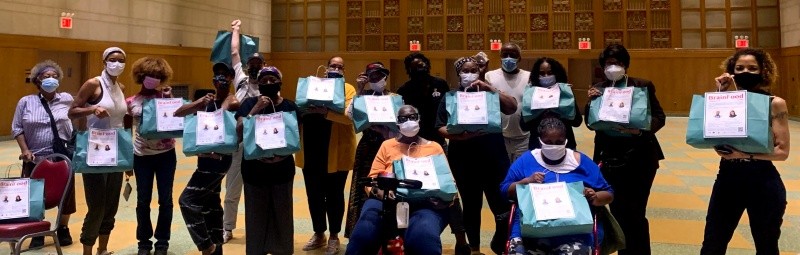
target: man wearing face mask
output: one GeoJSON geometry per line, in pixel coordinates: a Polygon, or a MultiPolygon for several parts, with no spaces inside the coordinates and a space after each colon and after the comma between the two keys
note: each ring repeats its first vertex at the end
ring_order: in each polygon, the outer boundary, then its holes
{"type": "Polygon", "coordinates": [[[430,60],[423,54],[419,52],[415,52],[408,55],[404,60],[404,65],[410,80],[404,83],[396,92],[402,96],[405,103],[418,108],[422,117],[420,131],[420,136],[424,138],[439,143],[447,152],[447,146],[445,138],[438,133],[438,129],[435,127],[437,111],[439,105],[445,93],[449,91],[450,89],[446,81],[438,77],[430,76],[430,60]]]}
{"type": "MultiPolygon", "coordinates": [[[[21,152],[19,158],[23,162],[22,166],[23,170],[22,177],[29,177],[37,163],[46,156],[56,152],[71,158],[73,154],[66,147],[66,143],[71,137],[73,126],[67,115],[69,108],[73,101],[73,97],[69,93],[57,91],[60,81],[63,77],[63,72],[60,66],[52,60],[46,60],[37,64],[31,69],[30,80],[38,89],[37,93],[22,97],[18,102],[12,122],[12,135],[16,140],[21,152]]],[[[70,217],[76,210],[74,186],[74,181],[69,183],[70,187],[64,201],[60,224],[57,231],[59,242],[62,246],[67,246],[73,243],[68,226],[70,217]]],[[[44,244],[44,237],[33,237],[30,244],[31,249],[41,248],[44,244]]]]}
{"type": "MultiPolygon", "coordinates": [[[[529,80],[530,72],[519,68],[517,64],[521,58],[521,50],[518,45],[511,43],[506,43],[501,50],[501,68],[487,72],[485,76],[488,83],[499,90],[515,98],[518,105],[522,105],[522,97],[529,80]]],[[[528,131],[522,130],[519,124],[521,111],[521,107],[517,107],[516,113],[509,115],[503,115],[502,120],[506,151],[511,162],[523,154],[528,152],[528,147],[530,135],[528,131]]]]}
{"type": "MultiPolygon", "coordinates": [[[[241,61],[240,50],[240,32],[241,20],[234,20],[231,25],[232,32],[231,47],[231,58],[233,67],[235,74],[232,84],[236,84],[235,93],[236,99],[241,102],[250,97],[260,96],[257,78],[259,72],[266,64],[263,55],[257,52],[247,57],[247,68],[246,73],[241,61]]],[[[226,243],[233,238],[233,231],[236,227],[239,204],[243,186],[241,173],[242,153],[242,149],[240,144],[240,148],[233,154],[233,159],[229,170],[226,175],[225,183],[226,191],[224,201],[224,224],[223,241],[226,243]]]]}
{"type": "MultiPolygon", "coordinates": [[[[646,217],[646,210],[651,187],[659,165],[659,161],[665,158],[655,134],[665,125],[666,116],[656,96],[655,87],[651,81],[638,78],[630,77],[625,73],[630,65],[630,56],[625,48],[620,45],[610,45],[599,55],[599,63],[604,69],[607,80],[596,84],[588,91],[589,101],[586,106],[584,112],[589,113],[591,100],[601,95],[605,87],[623,87],[627,86],[646,87],[648,91],[648,97],[652,117],[650,130],[644,130],[620,127],[612,131],[595,130],[595,140],[594,161],[603,164],[601,170],[605,178],[614,187],[616,198],[610,205],[611,212],[617,219],[626,237],[626,249],[620,250],[618,254],[623,255],[651,255],[649,228],[649,223],[646,217]]],[[[588,113],[585,117],[588,124],[588,113]]]]}

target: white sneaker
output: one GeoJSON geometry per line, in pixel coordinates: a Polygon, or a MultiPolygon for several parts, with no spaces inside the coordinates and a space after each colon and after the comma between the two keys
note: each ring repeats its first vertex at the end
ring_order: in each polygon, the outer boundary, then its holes
{"type": "Polygon", "coordinates": [[[232,230],[225,230],[223,233],[223,243],[228,243],[232,238],[233,240],[232,230]]]}
{"type": "Polygon", "coordinates": [[[303,246],[302,250],[305,251],[309,251],[321,248],[326,245],[327,239],[324,234],[314,234],[307,243],[303,246]]]}

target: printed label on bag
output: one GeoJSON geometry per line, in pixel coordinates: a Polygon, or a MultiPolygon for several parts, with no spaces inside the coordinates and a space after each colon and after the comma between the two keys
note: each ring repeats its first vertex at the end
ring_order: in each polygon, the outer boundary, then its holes
{"type": "Polygon", "coordinates": [[[172,131],[183,130],[184,117],[175,117],[174,112],[184,104],[181,98],[155,98],[156,112],[156,127],[158,132],[172,131]]]}
{"type": "Polygon", "coordinates": [[[426,190],[431,190],[440,189],[440,186],[434,163],[432,157],[428,157],[414,158],[406,156],[403,156],[403,167],[406,179],[416,180],[422,182],[422,185],[421,189],[426,190]]]}
{"type": "Polygon", "coordinates": [[[396,122],[396,118],[394,108],[392,103],[391,96],[363,96],[365,104],[369,122],[381,123],[392,122],[396,122]]]}
{"type": "Polygon", "coordinates": [[[704,138],[719,138],[742,137],[747,137],[747,93],[744,91],[738,91],[734,92],[713,92],[705,93],[704,124],[704,138]]]}
{"type": "Polygon", "coordinates": [[[534,92],[532,95],[532,99],[531,110],[544,109],[550,109],[559,107],[560,97],[560,93],[561,91],[559,85],[555,85],[549,88],[539,87],[537,86],[533,88],[534,92]]]}
{"type": "Polygon", "coordinates": [[[308,85],[306,93],[308,99],[316,100],[321,101],[333,101],[334,95],[334,91],[336,80],[330,78],[326,78],[308,77],[307,79],[308,85]]]}
{"type": "Polygon", "coordinates": [[[287,143],[285,137],[285,124],[283,119],[283,115],[280,111],[276,113],[260,115],[256,115],[255,128],[256,131],[255,136],[256,144],[262,149],[266,150],[268,149],[283,148],[287,146],[287,143]]]}
{"type": "Polygon", "coordinates": [[[408,228],[409,216],[409,204],[406,202],[398,202],[396,207],[396,211],[397,227],[400,229],[404,229],[408,228]]]}
{"type": "Polygon", "coordinates": [[[30,216],[29,207],[30,183],[30,179],[23,178],[21,179],[4,179],[0,180],[0,220],[7,219],[22,218],[26,218],[30,216]]]}
{"type": "Polygon", "coordinates": [[[197,112],[196,141],[196,145],[203,145],[220,144],[224,143],[225,130],[224,125],[223,110],[218,110],[214,112],[197,112]]]}
{"type": "Polygon", "coordinates": [[[538,221],[569,218],[575,218],[576,216],[566,183],[564,182],[557,182],[555,183],[541,184],[535,183],[530,185],[531,194],[535,211],[536,220],[538,221]]]}
{"type": "Polygon", "coordinates": [[[117,166],[117,153],[118,151],[117,130],[111,129],[90,129],[88,138],[87,159],[87,166],[117,166]]]}
{"type": "Polygon", "coordinates": [[[629,123],[630,117],[632,100],[634,87],[618,88],[609,87],[604,90],[601,107],[598,115],[599,119],[605,121],[621,123],[629,123]]]}
{"type": "Polygon", "coordinates": [[[457,122],[459,124],[488,124],[488,117],[486,92],[457,92],[457,122]]]}

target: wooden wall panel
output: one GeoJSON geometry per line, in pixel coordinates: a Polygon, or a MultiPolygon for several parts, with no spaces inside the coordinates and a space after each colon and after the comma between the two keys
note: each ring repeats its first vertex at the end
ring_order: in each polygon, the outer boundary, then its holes
{"type": "Polygon", "coordinates": [[[796,117],[800,116],[800,46],[796,47],[782,49],[781,55],[779,63],[779,88],[772,90],[781,96],[786,100],[790,115],[796,117]]]}

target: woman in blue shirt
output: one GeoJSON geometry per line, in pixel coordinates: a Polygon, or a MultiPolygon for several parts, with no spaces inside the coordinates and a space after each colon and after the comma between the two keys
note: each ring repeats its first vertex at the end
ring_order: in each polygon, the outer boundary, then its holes
{"type": "MultiPolygon", "coordinates": [[[[547,118],[541,121],[538,130],[540,137],[541,149],[536,149],[523,155],[512,164],[505,179],[501,185],[501,193],[505,195],[510,199],[516,199],[516,184],[567,182],[568,183],[582,181],[585,187],[583,194],[592,206],[604,206],[613,200],[613,191],[602,175],[598,166],[585,154],[566,148],[566,127],[561,120],[554,118],[547,118]]],[[[581,234],[548,238],[541,238],[527,244],[538,254],[589,254],[594,240],[591,234],[581,234]]],[[[520,221],[518,216],[520,212],[518,208],[511,231],[511,245],[509,254],[525,254],[525,249],[522,244],[520,221]]],[[[602,239],[602,226],[598,226],[598,237],[602,239]]]]}

